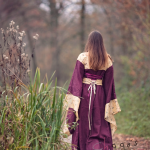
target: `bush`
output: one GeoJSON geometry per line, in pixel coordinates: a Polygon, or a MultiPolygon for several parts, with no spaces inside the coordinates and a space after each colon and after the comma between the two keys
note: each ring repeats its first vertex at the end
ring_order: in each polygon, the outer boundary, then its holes
{"type": "MultiPolygon", "coordinates": [[[[37,68],[33,82],[32,81],[28,82],[29,78],[30,66],[32,56],[33,58],[33,53],[29,58],[27,54],[25,54],[26,50],[25,49],[26,43],[23,43],[23,39],[25,35],[25,31],[18,32],[19,26],[14,27],[15,22],[11,21],[10,24],[5,33],[4,29],[1,29],[2,37],[2,43],[0,45],[1,52],[0,65],[1,86],[0,89],[0,149],[42,149],[46,150],[53,149],[69,149],[70,145],[62,141],[62,137],[66,136],[62,133],[62,127],[65,117],[66,112],[63,108],[64,92],[63,88],[57,87],[57,79],[55,82],[55,87],[52,87],[52,79],[49,80],[46,78],[45,84],[40,82],[40,70],[37,68]]],[[[33,38],[37,40],[39,36],[37,33],[33,38]]]]}
{"type": "Polygon", "coordinates": [[[64,120],[63,119],[65,114],[63,110],[63,105],[64,93],[61,87],[58,95],[56,92],[57,86],[57,79],[55,83],[55,87],[51,87],[52,82],[51,79],[49,81],[47,80],[46,84],[40,82],[40,72],[38,68],[37,70],[34,79],[33,83],[28,86],[22,84],[22,88],[24,88],[24,93],[23,91],[21,95],[17,90],[17,86],[14,91],[9,91],[13,93],[13,99],[9,99],[6,94],[5,101],[10,102],[5,104],[7,105],[1,106],[0,117],[0,149],[21,149],[25,148],[34,149],[69,149],[67,144],[62,142],[61,138],[63,133],[61,131],[61,127],[64,120]]]}

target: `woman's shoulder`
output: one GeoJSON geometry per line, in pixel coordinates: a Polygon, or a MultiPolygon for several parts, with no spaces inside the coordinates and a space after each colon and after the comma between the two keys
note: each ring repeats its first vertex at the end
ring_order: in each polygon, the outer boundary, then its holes
{"type": "Polygon", "coordinates": [[[77,60],[84,64],[84,61],[87,56],[88,52],[83,52],[79,54],[77,58],[77,60]]]}
{"type": "Polygon", "coordinates": [[[106,70],[112,66],[113,66],[113,60],[111,56],[109,55],[111,54],[107,54],[108,58],[107,62],[107,66],[106,70]]]}

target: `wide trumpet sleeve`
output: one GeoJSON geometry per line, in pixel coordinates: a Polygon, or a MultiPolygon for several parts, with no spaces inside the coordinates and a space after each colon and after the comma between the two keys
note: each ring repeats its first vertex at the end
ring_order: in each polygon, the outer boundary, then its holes
{"type": "Polygon", "coordinates": [[[80,54],[77,59],[75,67],[73,73],[68,89],[67,93],[64,100],[64,106],[66,109],[66,114],[67,114],[65,122],[63,129],[63,133],[67,134],[68,136],[74,132],[77,124],[78,119],[79,121],[78,111],[80,103],[82,91],[82,83],[84,72],[84,66],[82,62],[82,54],[80,54]]]}
{"type": "Polygon", "coordinates": [[[105,94],[106,99],[105,110],[105,114],[104,119],[108,122],[110,123],[111,131],[112,136],[117,129],[117,126],[116,121],[114,115],[121,111],[116,95],[115,89],[114,76],[114,72],[113,65],[110,65],[108,69],[107,69],[105,73],[103,82],[105,94]]]}

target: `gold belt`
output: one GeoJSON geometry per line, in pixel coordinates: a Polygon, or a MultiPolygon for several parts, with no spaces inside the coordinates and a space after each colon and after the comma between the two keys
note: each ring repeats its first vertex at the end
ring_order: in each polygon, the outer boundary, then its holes
{"type": "MultiPolygon", "coordinates": [[[[83,83],[88,84],[90,84],[88,90],[89,91],[90,89],[90,95],[89,108],[88,121],[89,119],[89,128],[91,131],[90,117],[90,107],[91,103],[92,91],[92,87],[94,91],[94,96],[96,93],[96,88],[95,84],[98,85],[102,85],[102,80],[101,79],[93,80],[89,78],[83,78],[83,83]]],[[[92,119],[91,118],[91,120],[92,120],[92,119]]]]}
{"type": "Polygon", "coordinates": [[[101,79],[93,80],[89,78],[83,78],[83,83],[88,84],[92,84],[90,83],[95,82],[95,84],[100,85],[102,85],[102,80],[101,79]]]}

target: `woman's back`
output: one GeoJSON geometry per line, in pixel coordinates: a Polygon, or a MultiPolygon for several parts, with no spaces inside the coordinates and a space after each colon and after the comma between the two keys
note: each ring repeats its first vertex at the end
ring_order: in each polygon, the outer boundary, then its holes
{"type": "Polygon", "coordinates": [[[64,129],[64,133],[67,133],[68,135],[72,134],[72,144],[74,144],[73,149],[77,146],[79,150],[88,150],[105,148],[113,150],[112,145],[112,136],[117,129],[116,122],[113,115],[121,111],[116,97],[113,73],[113,65],[111,60],[108,54],[107,54],[104,59],[103,55],[105,52],[101,53],[97,52],[99,56],[94,60],[93,54],[88,52],[83,52],[78,56],[72,77],[69,85],[67,95],[66,93],[65,101],[68,105],[68,111],[66,120],[69,127],[64,129]],[[74,125],[75,121],[77,123],[75,127],[74,125]],[[101,65],[97,64],[101,61],[101,65]],[[97,69],[100,65],[101,69],[97,69]],[[91,69],[90,65],[91,66],[95,69],[91,69]]]}

